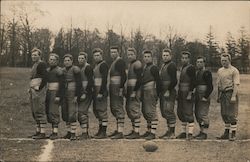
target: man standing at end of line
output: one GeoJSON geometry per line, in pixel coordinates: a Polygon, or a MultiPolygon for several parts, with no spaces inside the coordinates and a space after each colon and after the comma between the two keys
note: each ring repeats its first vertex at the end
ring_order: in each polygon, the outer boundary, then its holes
{"type": "Polygon", "coordinates": [[[80,68],[82,85],[81,93],[81,97],[79,98],[78,105],[78,120],[82,129],[82,133],[79,138],[81,140],[88,139],[89,137],[89,130],[88,132],[89,124],[89,120],[88,115],[90,104],[91,106],[93,91],[93,87],[94,83],[93,76],[93,68],[87,63],[88,57],[87,53],[84,52],[80,52],[78,56],[78,67],[80,68]]]}
{"type": "Polygon", "coordinates": [[[146,51],[143,51],[143,60],[145,64],[142,75],[141,97],[142,103],[142,113],[147,122],[147,129],[148,129],[141,137],[146,139],[147,140],[151,140],[156,138],[156,131],[158,123],[158,119],[156,110],[156,106],[157,102],[161,89],[161,82],[159,74],[159,70],[157,66],[153,64],[153,56],[152,51],[148,50],[144,50],[146,51]]]}
{"type": "Polygon", "coordinates": [[[182,54],[181,58],[182,64],[183,65],[181,71],[179,82],[178,98],[177,113],[178,117],[182,123],[182,133],[181,133],[176,137],[179,139],[189,139],[189,140],[193,138],[194,122],[194,108],[193,110],[194,102],[193,93],[195,86],[195,76],[196,78],[195,67],[191,64],[190,63],[190,52],[184,51],[182,54]]]}
{"type": "Polygon", "coordinates": [[[73,65],[73,57],[71,54],[67,54],[63,56],[64,60],[64,66],[63,70],[65,78],[65,91],[63,100],[62,111],[62,117],[65,122],[66,122],[67,130],[68,128],[67,133],[64,137],[65,139],[76,140],[76,138],[77,116],[78,98],[80,97],[81,93],[81,89],[82,85],[81,80],[81,75],[79,67],[73,65]]]}
{"type": "Polygon", "coordinates": [[[200,128],[200,133],[194,137],[196,138],[194,139],[198,139],[202,140],[207,139],[207,130],[209,127],[209,117],[208,117],[210,102],[210,94],[211,94],[213,90],[213,86],[212,73],[208,70],[206,69],[205,64],[205,58],[203,57],[198,57],[196,61],[197,70],[196,75],[196,81],[195,100],[195,113],[196,119],[199,124],[200,128]]]}
{"type": "Polygon", "coordinates": [[[31,73],[30,90],[29,88],[31,107],[33,117],[36,122],[37,126],[36,129],[36,133],[31,137],[34,139],[42,139],[46,138],[45,132],[46,120],[46,110],[45,105],[46,93],[47,87],[46,89],[47,81],[47,77],[46,64],[41,59],[42,52],[39,49],[35,48],[32,51],[31,58],[34,63],[32,67],[31,73]]]}
{"type": "Polygon", "coordinates": [[[221,106],[221,115],[223,120],[225,124],[225,130],[223,135],[217,138],[220,139],[228,139],[232,141],[234,141],[236,138],[237,121],[238,111],[239,100],[238,95],[238,90],[240,83],[240,75],[238,69],[231,65],[231,56],[228,54],[222,54],[221,57],[221,63],[223,67],[220,68],[217,73],[218,75],[217,81],[218,87],[218,97],[217,101],[220,102],[221,106]]]}
{"type": "Polygon", "coordinates": [[[137,54],[136,50],[133,48],[128,48],[127,51],[127,56],[130,63],[129,62],[128,75],[127,85],[126,98],[127,96],[126,103],[126,108],[127,114],[131,121],[133,129],[131,133],[127,135],[126,136],[127,139],[135,139],[140,138],[139,132],[140,124],[141,111],[140,106],[140,91],[141,81],[142,67],[142,63],[136,58],[137,54]]]}
{"type": "Polygon", "coordinates": [[[113,60],[109,72],[110,81],[109,79],[110,86],[109,84],[110,100],[110,105],[111,111],[117,122],[117,130],[115,131],[110,135],[111,139],[122,139],[123,137],[124,125],[125,113],[123,105],[124,99],[123,100],[124,85],[126,81],[127,78],[126,73],[126,65],[124,61],[119,55],[119,51],[117,46],[114,46],[110,48],[111,57],[113,60]]]}
{"type": "Polygon", "coordinates": [[[107,80],[108,72],[109,68],[107,64],[103,59],[103,51],[99,48],[95,48],[92,53],[93,53],[94,61],[95,61],[94,76],[94,87],[93,106],[93,111],[95,115],[95,116],[99,121],[99,127],[98,131],[95,135],[94,138],[96,139],[100,139],[107,138],[107,129],[108,123],[107,104],[107,98],[108,94],[107,85],[107,80]]]}
{"type": "Polygon", "coordinates": [[[159,138],[167,139],[171,139],[175,138],[175,132],[176,116],[174,110],[175,101],[176,97],[176,92],[175,87],[177,83],[177,69],[175,63],[171,61],[172,59],[171,49],[164,49],[162,53],[162,56],[163,64],[160,70],[160,76],[161,80],[162,90],[160,97],[160,106],[162,117],[166,119],[167,123],[167,128],[168,126],[166,133],[162,136],[159,138]]]}
{"type": "Polygon", "coordinates": [[[46,109],[48,122],[52,124],[52,134],[50,135],[50,139],[53,140],[58,138],[58,126],[60,122],[60,117],[59,106],[62,100],[64,92],[64,85],[65,87],[64,81],[64,77],[62,69],[58,65],[59,60],[59,56],[57,54],[53,53],[51,53],[49,57],[48,64],[49,62],[49,68],[47,69],[48,73],[48,88],[46,96],[46,109]]]}

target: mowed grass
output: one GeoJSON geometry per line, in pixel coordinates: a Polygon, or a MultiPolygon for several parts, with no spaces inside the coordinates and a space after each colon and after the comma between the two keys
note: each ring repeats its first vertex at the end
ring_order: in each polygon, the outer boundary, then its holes
{"type": "Polygon", "coordinates": [[[38,160],[37,158],[41,153],[41,151],[45,143],[48,143],[45,141],[41,141],[43,140],[37,141],[31,141],[11,140],[0,140],[0,161],[23,161],[27,162],[28,161],[34,161],[38,160]]]}
{"type": "Polygon", "coordinates": [[[194,141],[155,141],[159,149],[155,152],[145,152],[142,146],[144,141],[121,140],[113,141],[112,140],[108,141],[98,140],[100,141],[87,140],[89,141],[74,141],[76,142],[59,141],[55,143],[55,148],[65,148],[63,149],[53,149],[53,159],[56,161],[150,161],[154,162],[163,161],[173,162],[180,161],[227,161],[237,162],[240,161],[244,162],[250,159],[250,155],[249,154],[250,150],[249,146],[250,142],[242,142],[238,141],[234,142],[227,141],[223,142],[213,141],[206,142],[194,141]]]}
{"type": "MultiPolygon", "coordinates": [[[[113,140],[89,140],[85,141],[78,141],[74,142],[66,141],[54,141],[55,146],[52,152],[52,160],[59,161],[70,161],[74,160],[99,161],[101,160],[108,161],[173,161],[182,159],[184,161],[200,161],[204,158],[204,161],[244,161],[249,160],[250,147],[249,142],[242,142],[238,141],[234,142],[205,142],[171,141],[157,142],[159,149],[156,153],[145,153],[142,147],[143,141],[113,140]],[[233,157],[231,160],[229,157],[233,157]]],[[[30,69],[26,68],[0,68],[0,126],[1,130],[0,134],[0,138],[26,138],[35,132],[35,123],[32,117],[30,108],[28,91],[29,85],[29,79],[30,69]]],[[[238,130],[237,135],[237,139],[250,139],[250,122],[249,118],[250,114],[250,75],[241,75],[240,98],[238,130]]],[[[214,74],[214,90],[211,96],[211,103],[209,116],[210,118],[210,127],[208,131],[208,138],[213,139],[222,134],[224,130],[224,126],[220,114],[220,105],[215,101],[217,94],[217,88],[215,83],[216,79],[216,74],[214,74]]],[[[12,145],[19,148],[21,146],[12,141],[0,140],[3,144],[0,152],[6,159],[19,159],[9,152],[12,145]]],[[[90,128],[89,129],[91,135],[97,132],[98,123],[93,114],[91,106],[89,113],[90,128]]],[[[159,136],[165,133],[166,129],[166,122],[161,116],[159,108],[158,109],[159,125],[157,129],[157,135],[159,136]]],[[[109,116],[108,135],[116,129],[116,120],[109,111],[109,116]]],[[[126,116],[125,125],[125,135],[131,131],[131,125],[130,121],[126,116]]],[[[65,123],[61,122],[59,126],[59,136],[63,136],[66,132],[65,123]]],[[[141,134],[145,132],[146,128],[146,121],[142,118],[141,134]]],[[[180,123],[177,117],[176,135],[180,133],[180,123]]],[[[47,123],[46,132],[48,136],[51,132],[51,126],[47,123]]],[[[33,141],[32,144],[36,146],[41,149],[40,145],[40,141],[33,141]]],[[[33,160],[33,155],[29,157],[25,154],[20,153],[20,156],[27,156],[28,160],[33,160]]],[[[195,134],[199,132],[198,127],[196,123],[195,134]]],[[[81,130],[78,126],[77,134],[81,134],[81,130]]]]}

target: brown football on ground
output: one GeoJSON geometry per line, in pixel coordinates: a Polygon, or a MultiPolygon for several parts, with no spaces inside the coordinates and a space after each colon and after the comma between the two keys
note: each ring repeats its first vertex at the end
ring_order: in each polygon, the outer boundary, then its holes
{"type": "Polygon", "coordinates": [[[157,144],[153,141],[146,141],[143,145],[144,150],[147,152],[155,152],[158,148],[157,144]]]}

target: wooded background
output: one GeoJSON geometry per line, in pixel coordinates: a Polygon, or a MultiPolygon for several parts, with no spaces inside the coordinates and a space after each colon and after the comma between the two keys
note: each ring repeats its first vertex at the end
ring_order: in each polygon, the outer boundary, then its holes
{"type": "Polygon", "coordinates": [[[0,66],[23,67],[30,67],[32,63],[31,58],[31,50],[35,47],[39,48],[43,53],[43,58],[46,62],[50,52],[56,52],[60,57],[60,64],[62,64],[62,56],[68,53],[72,54],[77,62],[77,56],[80,51],[85,51],[88,55],[88,63],[93,64],[92,50],[97,47],[103,49],[105,59],[110,65],[111,59],[109,49],[111,45],[119,45],[121,55],[126,61],[126,49],[129,47],[133,47],[137,50],[139,59],[142,59],[142,51],[145,49],[149,49],[153,51],[154,59],[154,63],[159,65],[161,62],[161,51],[165,48],[170,48],[174,56],[173,60],[176,62],[177,66],[180,66],[180,61],[181,51],[186,50],[192,53],[191,63],[195,63],[195,59],[199,56],[204,56],[207,60],[207,66],[216,71],[220,65],[220,54],[227,51],[232,57],[232,64],[238,68],[241,73],[250,73],[250,45],[249,34],[243,25],[238,31],[240,36],[236,37],[229,32],[225,35],[226,41],[224,45],[219,45],[214,33],[212,25],[208,26],[207,33],[204,33],[204,41],[188,41],[185,35],[179,34],[171,24],[163,30],[164,35],[164,39],[160,39],[153,35],[154,34],[144,33],[139,27],[136,29],[131,29],[130,36],[125,36],[122,23],[120,32],[114,32],[112,25],[107,25],[106,33],[101,33],[98,28],[90,29],[88,27],[82,28],[74,27],[70,21],[72,27],[68,28],[61,27],[61,29],[55,33],[48,28],[39,28],[34,25],[33,21],[39,21],[39,16],[43,16],[45,11],[40,10],[38,6],[34,3],[33,11],[28,11],[22,6],[12,8],[11,15],[1,15],[0,38],[0,66]]]}

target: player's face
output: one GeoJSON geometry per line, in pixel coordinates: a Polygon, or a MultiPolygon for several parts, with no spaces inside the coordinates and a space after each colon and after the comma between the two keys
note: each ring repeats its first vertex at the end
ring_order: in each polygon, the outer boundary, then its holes
{"type": "Polygon", "coordinates": [[[39,52],[38,51],[34,51],[33,53],[32,51],[31,57],[33,62],[35,62],[39,61],[40,57],[39,52]]]}
{"type": "Polygon", "coordinates": [[[222,66],[226,68],[229,67],[230,63],[229,58],[227,57],[221,57],[221,62],[222,66]]]}
{"type": "Polygon", "coordinates": [[[198,69],[203,69],[201,68],[205,67],[204,59],[200,58],[201,59],[197,59],[196,64],[196,65],[198,69]]]}
{"type": "Polygon", "coordinates": [[[110,51],[111,57],[113,60],[117,58],[119,55],[118,50],[116,49],[111,49],[110,51]]]}
{"type": "Polygon", "coordinates": [[[73,60],[70,59],[70,57],[65,57],[64,60],[64,65],[65,67],[69,67],[73,65],[73,60]]]}
{"type": "Polygon", "coordinates": [[[170,53],[168,52],[163,52],[162,54],[162,58],[163,62],[167,62],[171,60],[171,58],[172,58],[170,53]]]}
{"type": "Polygon", "coordinates": [[[143,57],[144,62],[147,64],[148,63],[152,63],[152,55],[149,53],[145,53],[143,57]]]}
{"type": "Polygon", "coordinates": [[[93,57],[94,57],[95,62],[98,62],[102,60],[102,56],[100,52],[95,52],[93,57]]]}
{"type": "Polygon", "coordinates": [[[132,51],[127,51],[127,55],[128,59],[130,62],[136,60],[136,54],[132,51]]]}
{"type": "Polygon", "coordinates": [[[182,64],[184,65],[188,64],[190,59],[189,59],[188,55],[182,55],[181,60],[182,64]]]}
{"type": "Polygon", "coordinates": [[[84,55],[79,55],[78,57],[78,61],[80,65],[85,64],[86,63],[86,59],[84,55]]]}
{"type": "Polygon", "coordinates": [[[48,62],[50,66],[56,66],[58,62],[57,58],[54,56],[50,56],[48,62]]]}

